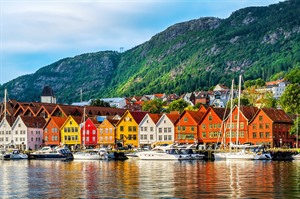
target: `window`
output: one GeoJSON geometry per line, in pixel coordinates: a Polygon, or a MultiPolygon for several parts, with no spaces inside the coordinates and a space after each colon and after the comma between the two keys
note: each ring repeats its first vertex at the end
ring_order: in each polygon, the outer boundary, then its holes
{"type": "Polygon", "coordinates": [[[153,140],[153,135],[150,135],[150,140],[153,140]]]}
{"type": "Polygon", "coordinates": [[[182,128],[182,131],[185,131],[186,129],[186,127],[184,125],[182,128]]]}
{"type": "Polygon", "coordinates": [[[256,132],[253,132],[253,138],[256,138],[257,137],[256,132]]]}
{"type": "Polygon", "coordinates": [[[120,126],[120,131],[124,132],[122,131],[124,131],[124,126],[120,126]]]}
{"type": "Polygon", "coordinates": [[[95,134],[96,134],[96,130],[93,130],[92,133],[95,134]]]}
{"type": "Polygon", "coordinates": [[[256,128],[256,124],[253,124],[252,127],[254,131],[256,128]]]}
{"type": "Polygon", "coordinates": [[[136,135],[133,135],[133,140],[136,140],[137,136],[136,138],[136,135]]]}
{"type": "Polygon", "coordinates": [[[164,135],[164,140],[167,140],[167,135],[164,135]]]}
{"type": "Polygon", "coordinates": [[[171,133],[171,127],[168,128],[168,133],[171,133]]]}
{"type": "Polygon", "coordinates": [[[141,131],[143,131],[143,127],[141,127],[141,131]]]}
{"type": "Polygon", "coordinates": [[[147,131],[147,127],[144,127],[144,131],[147,131]]]}
{"type": "Polygon", "coordinates": [[[162,133],[162,128],[159,128],[159,133],[162,133]]]}
{"type": "Polygon", "coordinates": [[[264,133],[262,132],[258,133],[260,134],[260,138],[264,138],[264,133]]]}
{"type": "Polygon", "coordinates": [[[202,132],[202,137],[205,138],[206,138],[206,132],[202,132]]]}
{"type": "Polygon", "coordinates": [[[164,133],[167,133],[167,128],[164,128],[164,133]]]}
{"type": "Polygon", "coordinates": [[[170,135],[168,135],[168,140],[172,140],[172,136],[170,135]]]}
{"type": "Polygon", "coordinates": [[[259,121],[262,121],[263,119],[263,117],[261,116],[259,116],[259,121]]]}
{"type": "Polygon", "coordinates": [[[186,122],[188,121],[188,118],[186,117],[183,118],[185,123],[186,122]]]}
{"type": "Polygon", "coordinates": [[[194,126],[193,126],[189,128],[192,130],[190,131],[194,132],[194,126]]]}
{"type": "Polygon", "coordinates": [[[270,132],[266,132],[266,138],[269,138],[270,136],[270,132]]]}
{"type": "Polygon", "coordinates": [[[161,142],[162,139],[162,135],[159,135],[159,139],[161,142]]]}
{"type": "Polygon", "coordinates": [[[242,121],[240,124],[240,128],[243,129],[244,127],[244,123],[242,121]]]}
{"type": "Polygon", "coordinates": [[[212,121],[212,116],[209,116],[208,119],[210,121],[212,121]]]}
{"type": "Polygon", "coordinates": [[[150,127],[150,132],[153,132],[153,127],[150,127]]]}
{"type": "Polygon", "coordinates": [[[234,118],[234,120],[237,120],[237,115],[235,115],[234,118]]]}
{"type": "Polygon", "coordinates": [[[266,123],[265,126],[266,129],[269,129],[270,128],[270,124],[268,123],[266,123]]]}
{"type": "Polygon", "coordinates": [[[206,129],[206,125],[204,124],[202,124],[202,129],[205,130],[206,129]]]}
{"type": "Polygon", "coordinates": [[[133,126],[133,132],[136,132],[137,131],[136,126],[133,126]]]}
{"type": "Polygon", "coordinates": [[[132,132],[132,126],[128,126],[128,131],[131,132],[132,132]]]}
{"type": "Polygon", "coordinates": [[[108,132],[108,128],[105,128],[105,132],[107,135],[108,132]]]}
{"type": "Polygon", "coordinates": [[[259,129],[263,129],[263,124],[259,124],[259,129]]]}
{"type": "Polygon", "coordinates": [[[209,129],[212,129],[212,124],[209,124],[209,129]]]}

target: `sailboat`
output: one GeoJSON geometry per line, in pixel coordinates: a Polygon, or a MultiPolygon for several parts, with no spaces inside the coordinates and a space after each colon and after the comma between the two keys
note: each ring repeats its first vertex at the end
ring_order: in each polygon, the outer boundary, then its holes
{"type": "Polygon", "coordinates": [[[27,154],[23,154],[19,149],[13,149],[12,151],[8,151],[6,147],[6,128],[5,130],[6,124],[5,124],[7,121],[6,114],[7,106],[6,108],[7,102],[7,89],[5,89],[4,92],[4,98],[3,102],[4,106],[4,115],[2,121],[5,122],[4,125],[4,141],[3,145],[4,145],[2,149],[1,148],[0,159],[10,160],[17,159],[28,159],[28,155],[27,154]]]}
{"type": "Polygon", "coordinates": [[[231,93],[231,105],[230,110],[231,108],[230,119],[230,135],[229,152],[216,153],[214,154],[215,160],[230,160],[232,159],[237,160],[235,159],[244,160],[254,160],[256,156],[256,154],[255,153],[248,150],[246,145],[240,145],[238,140],[239,136],[239,129],[240,105],[241,85],[241,78],[242,76],[240,74],[239,79],[238,98],[238,104],[237,108],[238,112],[237,117],[237,127],[236,138],[236,142],[234,145],[232,142],[232,120],[233,100],[233,88],[234,80],[232,80],[231,93]]]}

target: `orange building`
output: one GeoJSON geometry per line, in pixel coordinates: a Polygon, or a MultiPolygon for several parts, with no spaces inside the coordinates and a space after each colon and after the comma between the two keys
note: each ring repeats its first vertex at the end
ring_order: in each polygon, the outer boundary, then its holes
{"type": "Polygon", "coordinates": [[[117,120],[106,118],[99,126],[98,144],[101,146],[109,146],[113,147],[115,145],[116,133],[116,125],[118,121],[119,120],[117,120]]]}
{"type": "Polygon", "coordinates": [[[48,146],[56,146],[60,145],[61,139],[61,133],[60,129],[62,125],[63,125],[67,118],[59,117],[52,116],[47,122],[44,127],[44,134],[43,136],[44,144],[48,146]]]}
{"type": "Polygon", "coordinates": [[[250,122],[254,117],[258,110],[258,108],[257,107],[249,106],[241,106],[239,109],[236,105],[232,111],[232,119],[230,113],[225,121],[225,129],[226,143],[230,143],[231,142],[235,144],[242,144],[250,142],[249,133],[249,129],[248,127],[250,122]],[[230,129],[230,126],[230,117],[232,120],[232,125],[230,129]]]}
{"type": "Polygon", "coordinates": [[[193,111],[185,110],[180,116],[178,120],[175,124],[175,134],[174,139],[175,137],[175,142],[180,143],[188,143],[190,144],[199,142],[198,141],[198,124],[204,114],[203,112],[199,111],[193,111]]]}
{"type": "Polygon", "coordinates": [[[223,127],[224,127],[223,123],[223,119],[227,117],[229,115],[230,111],[230,109],[209,107],[199,123],[198,132],[199,143],[213,144],[217,143],[221,143],[223,138],[222,133],[224,131],[223,127]]]}
{"type": "Polygon", "coordinates": [[[261,108],[257,113],[251,122],[249,126],[249,141],[254,144],[263,144],[272,147],[294,147],[296,137],[289,134],[290,129],[293,124],[293,120],[282,110],[271,108],[261,108]]]}

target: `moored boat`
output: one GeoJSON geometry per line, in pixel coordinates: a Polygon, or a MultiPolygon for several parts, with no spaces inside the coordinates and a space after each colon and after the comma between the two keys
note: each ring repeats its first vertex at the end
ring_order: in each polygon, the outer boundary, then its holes
{"type": "Polygon", "coordinates": [[[32,153],[29,155],[29,159],[35,159],[52,160],[73,160],[73,155],[69,149],[68,148],[60,147],[50,148],[52,147],[43,147],[42,149],[32,153]]]}
{"type": "Polygon", "coordinates": [[[293,160],[300,160],[300,153],[297,154],[293,155],[292,156],[293,160]]]}
{"type": "Polygon", "coordinates": [[[74,160],[99,160],[103,159],[103,156],[100,154],[99,149],[88,149],[84,151],[80,151],[73,154],[74,160]]]}
{"type": "Polygon", "coordinates": [[[28,155],[23,153],[21,153],[19,149],[13,149],[12,151],[5,154],[4,153],[4,157],[2,157],[6,160],[17,160],[24,159],[28,159],[28,155]]]}

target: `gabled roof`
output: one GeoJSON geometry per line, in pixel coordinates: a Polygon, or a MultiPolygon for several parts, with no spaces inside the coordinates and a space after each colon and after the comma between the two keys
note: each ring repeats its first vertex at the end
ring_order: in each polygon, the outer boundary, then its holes
{"type": "Polygon", "coordinates": [[[46,122],[44,127],[52,120],[59,128],[63,125],[67,118],[63,117],[57,117],[53,116],[46,122]]]}
{"type": "Polygon", "coordinates": [[[138,123],[136,124],[139,124],[147,113],[148,112],[140,112],[130,111],[130,113],[135,121],[138,123]]]}
{"type": "Polygon", "coordinates": [[[178,113],[170,113],[165,115],[167,116],[165,117],[168,117],[170,121],[174,124],[176,123],[180,116],[180,114],[178,113]]]}
{"type": "Polygon", "coordinates": [[[21,119],[28,128],[43,128],[46,122],[46,121],[43,117],[39,117],[25,116],[20,116],[21,119]]]}
{"type": "Polygon", "coordinates": [[[193,111],[187,110],[181,115],[184,115],[184,113],[188,113],[194,120],[196,123],[199,123],[204,114],[204,113],[199,112],[197,111],[193,111]]]}
{"type": "Polygon", "coordinates": [[[282,110],[281,109],[269,108],[262,108],[261,110],[274,122],[291,123],[293,123],[293,121],[291,117],[282,110]]]}
{"type": "MultiPolygon", "coordinates": [[[[98,116],[111,116],[118,115],[122,116],[126,111],[126,109],[114,108],[110,107],[106,107],[90,106],[85,106],[85,111],[87,115],[98,116]]],[[[79,109],[82,114],[83,114],[84,110],[83,112],[84,108],[82,107],[78,107],[78,111],[79,109]]]]}
{"type": "MultiPolygon", "coordinates": [[[[245,117],[248,121],[252,120],[252,119],[258,111],[259,109],[257,107],[251,106],[241,106],[240,109],[241,112],[245,117]]],[[[236,106],[235,108],[237,108],[236,106]]]]}
{"type": "Polygon", "coordinates": [[[161,116],[161,114],[156,114],[148,113],[148,115],[152,120],[154,123],[155,124],[158,122],[161,116]]]}
{"type": "Polygon", "coordinates": [[[51,113],[51,115],[57,116],[59,115],[54,115],[55,112],[60,112],[66,117],[68,117],[70,115],[80,115],[80,111],[79,113],[78,108],[80,107],[68,105],[64,105],[58,104],[60,105],[57,105],[51,113]]]}

